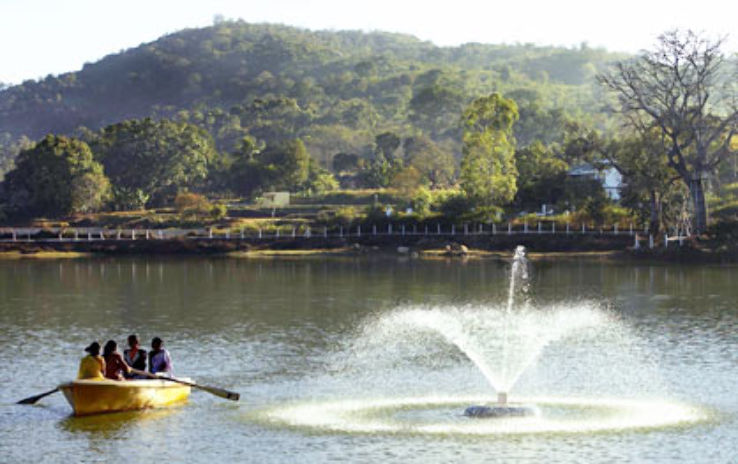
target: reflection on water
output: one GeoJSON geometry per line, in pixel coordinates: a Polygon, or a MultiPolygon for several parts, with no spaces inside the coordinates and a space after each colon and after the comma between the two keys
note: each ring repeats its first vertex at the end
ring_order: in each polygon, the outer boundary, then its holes
{"type": "Polygon", "coordinates": [[[87,433],[90,438],[99,439],[112,439],[121,438],[132,433],[141,434],[151,429],[155,422],[178,412],[182,405],[163,409],[153,409],[141,411],[132,411],[79,417],[69,416],[59,422],[59,428],[65,432],[73,434],[82,432],[87,433]]]}
{"type": "MultiPolygon", "coordinates": [[[[445,436],[442,440],[422,436],[317,434],[253,420],[253,414],[295,403],[307,404],[371,397],[456,397],[482,394],[489,385],[469,360],[457,352],[437,350],[434,362],[385,362],[381,369],[362,373],[335,362],[367,322],[406,307],[502,306],[507,300],[509,261],[469,261],[362,258],[271,260],[203,258],[131,258],[0,262],[0,359],[5,379],[0,390],[0,454],[6,462],[50,461],[59,462],[167,459],[176,462],[238,461],[290,462],[298,455],[303,462],[391,460],[400,462],[516,460],[559,462],[630,462],[644,461],[729,462],[738,454],[738,404],[735,399],[738,314],[738,267],[657,265],[576,260],[532,262],[530,297],[535,307],[564,306],[593,300],[616,316],[643,355],[632,371],[654,370],[664,388],[658,391],[664,399],[714,412],[714,421],[691,427],[611,434],[582,434],[574,440],[552,434],[496,442],[493,450],[483,438],[445,436]],[[189,403],[179,408],[76,419],[68,417],[71,410],[60,394],[44,398],[41,406],[19,406],[12,403],[74,377],[82,349],[93,339],[122,341],[133,331],[145,341],[160,335],[173,355],[176,374],[243,393],[237,405],[194,390],[189,403]]],[[[626,373],[634,396],[646,390],[653,376],[623,372],[624,357],[600,344],[600,357],[586,367],[567,364],[565,359],[604,341],[595,337],[584,344],[549,344],[540,355],[540,361],[520,378],[520,388],[546,385],[551,396],[570,398],[582,390],[605,391],[626,373]]],[[[420,416],[432,421],[450,408],[435,406],[420,416]]]]}

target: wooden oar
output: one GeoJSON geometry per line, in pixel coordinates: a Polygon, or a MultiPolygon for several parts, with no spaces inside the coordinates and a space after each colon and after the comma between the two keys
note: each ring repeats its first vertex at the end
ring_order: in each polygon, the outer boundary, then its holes
{"type": "Polygon", "coordinates": [[[59,391],[58,387],[52,390],[48,391],[47,392],[30,397],[24,399],[17,402],[17,404],[34,404],[42,398],[50,395],[59,391]]]}
{"type": "Polygon", "coordinates": [[[216,387],[197,384],[172,377],[160,376],[144,371],[132,368],[131,367],[130,372],[141,376],[145,376],[152,379],[165,380],[190,386],[207,392],[222,398],[234,401],[237,401],[241,398],[239,393],[230,391],[216,387]]]}

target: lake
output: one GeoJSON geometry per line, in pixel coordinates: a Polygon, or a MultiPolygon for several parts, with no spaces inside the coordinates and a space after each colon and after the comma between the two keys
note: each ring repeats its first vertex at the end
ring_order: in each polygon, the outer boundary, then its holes
{"type": "Polygon", "coordinates": [[[106,257],[74,260],[0,260],[0,365],[4,366],[0,403],[0,460],[4,462],[297,462],[634,462],[736,462],[738,442],[738,266],[653,264],[572,258],[531,262],[527,294],[515,294],[513,314],[508,312],[510,260],[428,260],[388,257],[296,258],[106,257]],[[145,342],[159,335],[173,356],[175,374],[242,393],[237,404],[195,390],[186,404],[167,409],[76,418],[61,394],[51,395],[32,407],[13,403],[73,378],[84,349],[92,340],[116,339],[120,346],[133,331],[145,342]],[[474,419],[461,415],[467,405],[495,401],[494,381],[507,382],[510,397],[537,406],[536,418],[474,419]],[[525,305],[525,317],[514,314],[525,305]]]}

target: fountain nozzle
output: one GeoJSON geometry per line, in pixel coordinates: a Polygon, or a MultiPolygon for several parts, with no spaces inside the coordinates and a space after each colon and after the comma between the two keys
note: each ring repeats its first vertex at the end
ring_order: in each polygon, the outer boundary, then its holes
{"type": "Polygon", "coordinates": [[[506,405],[507,403],[507,393],[505,392],[498,392],[497,401],[499,405],[506,405]]]}

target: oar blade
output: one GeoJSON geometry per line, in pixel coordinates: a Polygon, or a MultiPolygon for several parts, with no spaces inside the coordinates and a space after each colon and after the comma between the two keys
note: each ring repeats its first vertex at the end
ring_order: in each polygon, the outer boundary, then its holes
{"type": "Polygon", "coordinates": [[[219,397],[233,401],[239,401],[240,397],[239,393],[226,390],[215,387],[196,384],[191,386],[201,389],[219,397]]]}
{"type": "Polygon", "coordinates": [[[52,394],[58,391],[58,388],[55,388],[55,389],[36,395],[23,399],[17,402],[17,404],[34,404],[42,398],[52,394]]]}

